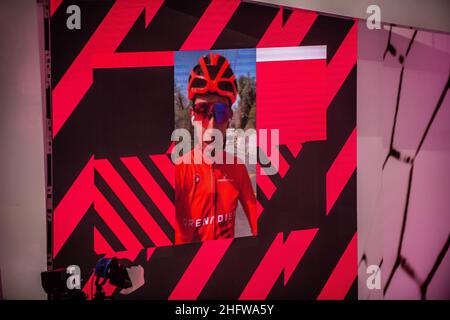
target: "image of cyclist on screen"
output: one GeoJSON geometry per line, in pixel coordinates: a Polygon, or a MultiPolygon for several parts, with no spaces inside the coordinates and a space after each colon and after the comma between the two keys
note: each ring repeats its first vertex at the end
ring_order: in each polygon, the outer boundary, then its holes
{"type": "Polygon", "coordinates": [[[210,53],[200,58],[197,65],[191,70],[188,82],[188,97],[191,102],[190,112],[197,143],[190,152],[182,156],[182,161],[175,165],[175,196],[176,216],[175,243],[178,244],[234,237],[236,213],[239,201],[248,220],[252,235],[257,235],[256,198],[248,172],[244,163],[232,155],[232,163],[226,160],[227,154],[223,149],[217,154],[222,161],[202,161],[199,163],[193,160],[195,152],[201,151],[203,155],[203,160],[207,157],[204,152],[214,140],[214,136],[210,132],[214,129],[222,134],[224,141],[233,113],[231,106],[236,101],[237,93],[237,85],[234,74],[227,59],[220,54],[210,53]]]}

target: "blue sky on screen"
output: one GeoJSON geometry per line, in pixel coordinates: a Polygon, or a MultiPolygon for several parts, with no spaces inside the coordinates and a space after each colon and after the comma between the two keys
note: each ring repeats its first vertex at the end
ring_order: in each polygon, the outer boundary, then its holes
{"type": "Polygon", "coordinates": [[[203,55],[212,52],[221,54],[229,60],[231,67],[237,78],[242,75],[249,75],[256,78],[256,49],[229,49],[227,50],[213,50],[191,51],[177,51],[175,54],[175,63],[174,72],[175,84],[180,88],[182,93],[187,97],[187,84],[190,72],[194,66],[198,63],[199,58],[203,55]]]}

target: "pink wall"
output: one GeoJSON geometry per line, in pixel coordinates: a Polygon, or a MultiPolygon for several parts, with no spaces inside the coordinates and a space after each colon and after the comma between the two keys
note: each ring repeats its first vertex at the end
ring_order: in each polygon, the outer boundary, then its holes
{"type": "Polygon", "coordinates": [[[364,22],[360,22],[358,44],[358,225],[360,266],[359,271],[359,299],[450,299],[450,259],[448,251],[450,228],[450,199],[448,195],[450,187],[450,97],[447,92],[450,64],[450,35],[397,27],[392,29],[390,42],[395,51],[389,52],[383,57],[389,39],[389,26],[382,30],[368,30],[364,22]],[[367,274],[365,269],[369,265],[381,264],[382,290],[369,290],[366,285],[367,274]],[[400,153],[400,160],[393,156],[388,157],[396,111],[397,115],[392,147],[400,153]],[[397,102],[400,82],[401,91],[397,102]],[[402,65],[400,56],[404,56],[402,65]],[[423,144],[419,147],[423,137],[423,144]]]}

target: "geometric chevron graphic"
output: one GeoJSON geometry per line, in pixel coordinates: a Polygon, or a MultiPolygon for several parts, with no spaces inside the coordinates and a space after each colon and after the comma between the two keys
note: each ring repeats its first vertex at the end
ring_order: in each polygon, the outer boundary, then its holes
{"type": "Polygon", "coordinates": [[[81,30],[67,30],[66,23],[68,1],[51,1],[49,30],[51,69],[49,94],[51,106],[48,116],[52,123],[51,194],[52,233],[49,237],[49,268],[78,264],[81,268],[84,290],[91,298],[92,270],[97,260],[104,256],[127,257],[144,267],[146,284],[128,296],[123,296],[111,286],[105,286],[106,293],[124,299],[357,299],[356,152],[356,71],[357,25],[355,20],[327,16],[314,12],[267,6],[235,0],[143,1],[109,0],[105,1],[79,1],[83,18],[81,30]],[[280,169],[274,176],[257,175],[258,236],[174,245],[174,165],[170,159],[171,135],[174,128],[174,56],[176,51],[283,47],[326,47],[326,55],[322,59],[299,62],[257,63],[257,127],[280,129],[280,169]],[[293,80],[281,88],[281,95],[274,91],[280,79],[293,80]]]}

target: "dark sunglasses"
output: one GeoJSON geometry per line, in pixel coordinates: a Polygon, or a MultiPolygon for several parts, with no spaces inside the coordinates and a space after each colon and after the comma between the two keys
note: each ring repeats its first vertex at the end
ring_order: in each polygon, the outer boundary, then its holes
{"type": "Polygon", "coordinates": [[[223,124],[227,122],[231,116],[232,112],[228,105],[224,103],[209,103],[203,102],[205,103],[198,103],[193,106],[194,116],[195,120],[197,121],[210,120],[213,116],[217,124],[223,124]]]}

